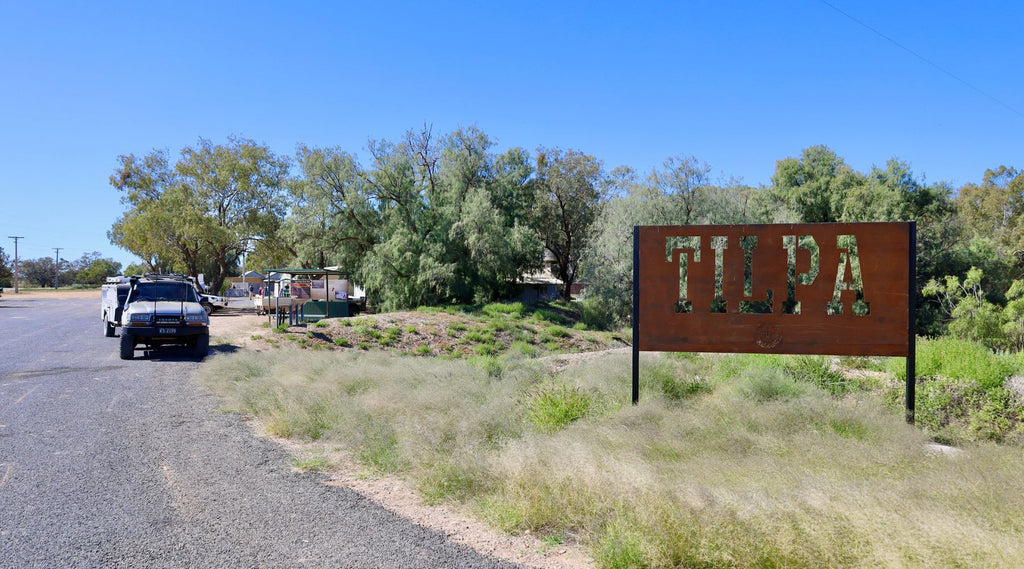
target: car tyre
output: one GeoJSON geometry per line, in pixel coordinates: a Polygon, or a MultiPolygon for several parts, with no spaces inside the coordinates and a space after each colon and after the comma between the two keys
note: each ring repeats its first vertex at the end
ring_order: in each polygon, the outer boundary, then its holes
{"type": "Polygon", "coordinates": [[[204,358],[208,354],[209,348],[209,335],[205,334],[196,338],[194,349],[194,356],[200,358],[204,358]]]}
{"type": "Polygon", "coordinates": [[[115,327],[107,320],[105,315],[104,318],[104,337],[114,337],[115,333],[115,327]]]}
{"type": "Polygon", "coordinates": [[[129,360],[133,359],[135,346],[134,339],[129,335],[123,332],[120,338],[120,358],[124,360],[129,360]]]}

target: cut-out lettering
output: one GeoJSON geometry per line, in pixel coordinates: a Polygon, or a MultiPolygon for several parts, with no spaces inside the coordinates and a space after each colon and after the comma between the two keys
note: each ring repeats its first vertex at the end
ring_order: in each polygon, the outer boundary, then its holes
{"type": "Polygon", "coordinates": [[[743,294],[744,300],[739,301],[739,309],[741,313],[773,313],[773,289],[767,289],[765,298],[761,300],[753,300],[754,252],[758,246],[758,236],[744,236],[739,240],[744,253],[744,283],[743,294]]]}
{"type": "Polygon", "coordinates": [[[870,314],[870,304],[864,300],[864,286],[856,235],[838,235],[837,240],[837,248],[840,252],[832,298],[827,307],[827,313],[831,315],[844,315],[844,304],[850,304],[850,314],[862,316],[870,314]],[[844,296],[852,298],[846,302],[842,301],[844,296]]]}
{"type": "Polygon", "coordinates": [[[700,253],[701,241],[699,236],[690,236],[686,237],[667,237],[666,242],[666,261],[672,264],[678,251],[679,277],[679,298],[674,304],[674,312],[679,313],[692,313],[692,302],[688,298],[688,268],[690,262],[700,262],[701,257],[700,253]]]}

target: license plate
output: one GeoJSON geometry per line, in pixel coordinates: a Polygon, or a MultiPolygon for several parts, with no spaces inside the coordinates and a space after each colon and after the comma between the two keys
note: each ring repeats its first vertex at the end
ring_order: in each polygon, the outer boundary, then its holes
{"type": "Polygon", "coordinates": [[[161,334],[168,334],[172,335],[176,333],[176,328],[159,328],[158,333],[161,334]]]}

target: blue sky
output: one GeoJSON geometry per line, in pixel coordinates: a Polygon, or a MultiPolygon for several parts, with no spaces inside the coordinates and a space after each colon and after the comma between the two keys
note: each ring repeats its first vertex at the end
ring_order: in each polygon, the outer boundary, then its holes
{"type": "Polygon", "coordinates": [[[917,177],[958,186],[980,182],[985,170],[1003,165],[1024,168],[1024,2],[989,2],[705,1],[672,3],[538,2],[508,3],[182,2],[0,2],[0,245],[11,255],[17,234],[21,258],[51,257],[58,246],[64,259],[95,251],[126,264],[136,257],[110,244],[105,234],[124,209],[108,181],[118,155],[168,149],[173,153],[203,137],[220,144],[233,134],[267,144],[277,153],[292,155],[297,145],[342,147],[364,158],[367,139],[398,139],[407,130],[432,124],[435,134],[474,124],[504,147],[579,149],[601,159],[608,170],[624,164],[646,173],[669,155],[695,156],[709,163],[718,177],[757,186],[769,184],[776,162],[815,144],[827,144],[857,170],[866,171],[894,156],[909,163],[917,177]]]}

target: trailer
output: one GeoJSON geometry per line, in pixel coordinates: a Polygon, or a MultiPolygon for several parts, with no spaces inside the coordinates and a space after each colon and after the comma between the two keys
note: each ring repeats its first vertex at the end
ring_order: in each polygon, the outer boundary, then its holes
{"type": "Polygon", "coordinates": [[[106,282],[101,287],[101,317],[103,321],[104,337],[113,337],[117,327],[121,326],[121,319],[125,301],[131,288],[130,279],[123,276],[107,277],[106,282]]]}

